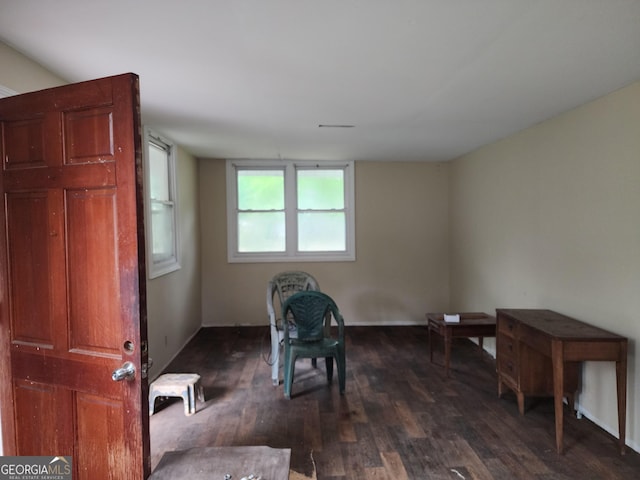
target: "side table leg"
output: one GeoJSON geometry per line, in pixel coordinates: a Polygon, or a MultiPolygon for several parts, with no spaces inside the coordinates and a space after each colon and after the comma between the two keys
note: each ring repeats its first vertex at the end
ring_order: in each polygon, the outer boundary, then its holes
{"type": "Polygon", "coordinates": [[[621,343],[620,350],[620,360],[616,362],[616,375],[618,410],[619,438],[620,455],[625,455],[626,425],[626,401],[627,379],[627,341],[626,339],[621,343]]]}
{"type": "Polygon", "coordinates": [[[445,339],[444,337],[445,343],[445,367],[446,377],[449,377],[450,363],[451,350],[452,342],[452,337],[450,328],[445,328],[445,339]]]}
{"type": "Polygon", "coordinates": [[[428,340],[430,355],[430,363],[433,363],[433,343],[432,330],[431,325],[428,325],[428,340]]]}

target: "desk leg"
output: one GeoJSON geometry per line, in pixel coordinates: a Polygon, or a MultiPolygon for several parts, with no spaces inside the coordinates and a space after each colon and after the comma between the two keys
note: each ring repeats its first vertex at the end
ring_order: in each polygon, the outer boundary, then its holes
{"type": "Polygon", "coordinates": [[[563,397],[564,375],[563,369],[564,365],[563,358],[563,343],[558,340],[552,340],[552,358],[553,374],[554,396],[555,424],[557,453],[562,455],[563,445],[563,397]]]}
{"type": "Polygon", "coordinates": [[[621,343],[620,352],[620,360],[616,362],[616,378],[617,388],[618,410],[619,436],[619,442],[620,452],[623,456],[625,453],[626,424],[626,401],[627,379],[627,343],[626,340],[621,343]]]}
{"type": "Polygon", "coordinates": [[[479,342],[480,356],[482,359],[483,355],[483,337],[479,337],[479,342]]]}

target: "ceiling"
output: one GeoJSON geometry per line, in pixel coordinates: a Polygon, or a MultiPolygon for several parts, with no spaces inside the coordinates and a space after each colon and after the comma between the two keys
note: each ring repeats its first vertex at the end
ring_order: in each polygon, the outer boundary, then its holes
{"type": "Polygon", "coordinates": [[[0,0],[0,39],[71,83],[132,71],[140,76],[143,122],[173,140],[197,157],[443,161],[451,159],[622,87],[640,79],[640,0],[102,0],[0,0]]]}

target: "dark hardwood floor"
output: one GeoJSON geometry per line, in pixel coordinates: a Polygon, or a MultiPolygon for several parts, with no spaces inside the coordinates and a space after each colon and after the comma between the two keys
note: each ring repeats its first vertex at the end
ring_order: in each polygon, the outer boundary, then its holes
{"type": "Polygon", "coordinates": [[[553,403],[546,399],[528,401],[526,414],[520,417],[514,396],[509,393],[498,399],[494,360],[487,353],[480,357],[477,346],[466,339],[454,343],[451,378],[444,377],[442,345],[438,344],[433,365],[429,361],[427,327],[347,327],[347,383],[345,396],[339,396],[336,377],[332,386],[327,386],[323,359],[314,370],[307,359],[297,362],[291,401],[283,398],[283,386],[273,387],[265,357],[269,349],[268,327],[203,328],[165,371],[170,372],[192,372],[201,374],[207,402],[197,404],[198,413],[186,418],[180,399],[166,399],[150,419],[152,459],[154,468],[165,451],[204,446],[266,445],[277,448],[291,448],[291,469],[310,475],[315,464],[317,480],[358,479],[640,479],[640,454],[628,448],[625,456],[619,454],[616,439],[588,420],[565,414],[564,455],[556,454],[553,403]]]}

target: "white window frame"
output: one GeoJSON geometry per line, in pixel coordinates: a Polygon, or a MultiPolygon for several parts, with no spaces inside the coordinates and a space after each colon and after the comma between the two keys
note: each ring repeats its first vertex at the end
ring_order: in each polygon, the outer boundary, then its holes
{"type": "Polygon", "coordinates": [[[242,159],[228,159],[226,163],[227,209],[227,247],[229,263],[280,262],[355,261],[355,220],[354,161],[334,162],[324,161],[242,159]],[[309,252],[300,252],[297,248],[297,203],[296,168],[314,168],[343,169],[344,173],[345,217],[345,243],[346,247],[345,251],[309,252]],[[264,252],[254,253],[238,252],[238,246],[237,217],[238,213],[237,190],[237,170],[242,169],[277,169],[284,170],[286,241],[286,247],[285,252],[264,252]]]}
{"type": "Polygon", "coordinates": [[[172,141],[155,132],[150,127],[144,127],[144,165],[145,173],[144,177],[145,197],[145,222],[147,245],[147,274],[149,279],[153,279],[180,269],[180,239],[178,225],[178,194],[176,182],[176,146],[172,141]],[[151,172],[149,161],[149,146],[151,142],[159,144],[168,149],[167,168],[169,195],[173,213],[170,226],[173,230],[173,253],[169,258],[154,261],[153,248],[152,210],[151,205],[152,201],[150,192],[151,172]]]}

